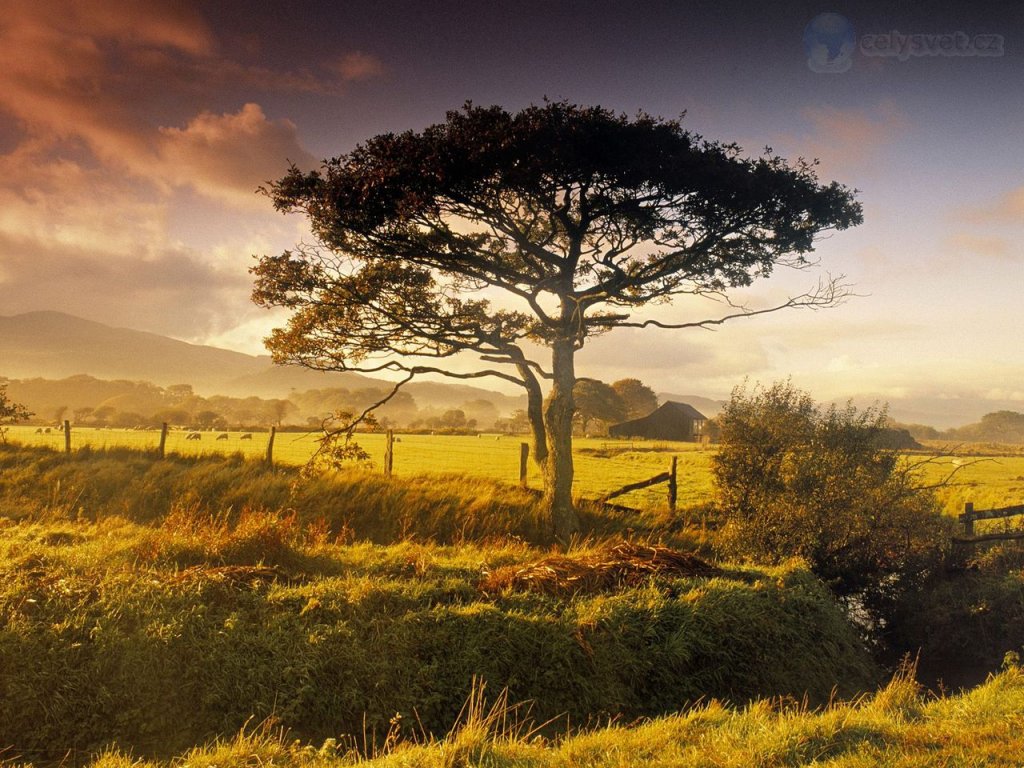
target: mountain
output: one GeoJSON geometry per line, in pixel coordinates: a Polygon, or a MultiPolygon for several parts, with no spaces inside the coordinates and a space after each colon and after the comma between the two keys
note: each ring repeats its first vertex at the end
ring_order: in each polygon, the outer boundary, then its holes
{"type": "Polygon", "coordinates": [[[684,395],[662,392],[657,395],[660,403],[664,403],[668,401],[672,401],[684,403],[691,406],[708,418],[713,418],[721,411],[726,402],[693,395],[684,395]]]}
{"type": "Polygon", "coordinates": [[[41,378],[58,379],[83,374],[105,379],[146,380],[161,386],[186,383],[202,394],[249,395],[267,397],[283,397],[292,389],[369,386],[378,382],[362,375],[347,373],[319,373],[305,369],[275,366],[269,356],[255,356],[214,347],[192,344],[156,334],[111,326],[55,311],[39,311],[0,318],[0,376],[11,378],[41,378]]]}
{"type": "MultiPolygon", "coordinates": [[[[319,372],[297,366],[275,366],[269,356],[255,356],[210,346],[192,344],[152,333],[110,326],[56,311],[39,311],[12,316],[0,316],[0,377],[15,379],[62,379],[83,374],[106,380],[148,381],[162,387],[178,384],[190,384],[198,394],[244,397],[285,398],[293,391],[333,388],[357,389],[388,386],[390,382],[351,372],[319,372]]],[[[525,398],[506,395],[488,389],[461,384],[426,381],[411,383],[405,387],[421,407],[437,409],[455,408],[470,400],[490,400],[503,414],[525,406],[525,398]]]]}

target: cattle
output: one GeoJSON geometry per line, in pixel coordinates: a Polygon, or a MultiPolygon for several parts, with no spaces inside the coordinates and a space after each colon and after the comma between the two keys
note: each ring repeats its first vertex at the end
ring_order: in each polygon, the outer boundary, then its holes
{"type": "Polygon", "coordinates": [[[216,440],[227,440],[229,437],[228,433],[220,433],[216,438],[216,440]]]}
{"type": "Polygon", "coordinates": [[[251,440],[252,438],[252,434],[250,433],[246,433],[242,435],[241,435],[240,439],[243,440],[251,440]]]}
{"type": "Polygon", "coordinates": [[[191,432],[186,435],[186,440],[201,440],[201,434],[197,432],[191,432]]]}
{"type": "Polygon", "coordinates": [[[42,434],[43,432],[42,428],[38,428],[35,430],[35,434],[42,434]]]}

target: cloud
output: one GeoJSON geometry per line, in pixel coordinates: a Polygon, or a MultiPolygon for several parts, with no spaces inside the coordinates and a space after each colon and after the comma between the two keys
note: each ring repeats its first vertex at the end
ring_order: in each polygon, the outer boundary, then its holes
{"type": "Polygon", "coordinates": [[[1006,259],[1024,256],[1020,248],[1013,252],[1010,242],[1007,238],[975,235],[971,233],[962,232],[951,235],[945,240],[946,249],[953,251],[958,262],[965,253],[971,256],[989,259],[1006,259]]]}
{"type": "MultiPolygon", "coordinates": [[[[200,249],[181,242],[175,235],[172,219],[178,215],[157,189],[95,162],[70,159],[76,145],[61,146],[68,157],[50,157],[45,142],[27,142],[8,155],[0,155],[0,313],[7,314],[42,309],[58,309],[102,322],[148,330],[191,340],[222,333],[264,313],[250,303],[251,279],[247,272],[250,254],[275,249],[265,236],[281,233],[283,222],[266,223],[264,215],[234,214],[232,242],[213,241],[200,249]]],[[[180,207],[184,201],[179,194],[174,201],[180,207]]]]}
{"type": "MultiPolygon", "coordinates": [[[[7,242],[28,243],[51,247],[72,246],[103,251],[111,256],[133,258],[145,255],[146,243],[158,243],[166,238],[166,207],[150,190],[127,181],[117,172],[68,157],[54,156],[46,152],[46,148],[27,142],[8,155],[0,155],[0,234],[6,236],[7,242]]],[[[7,255],[0,250],[0,259],[7,255]]]]}
{"type": "Polygon", "coordinates": [[[783,137],[783,143],[794,148],[801,157],[820,159],[823,171],[828,175],[841,175],[874,167],[884,148],[909,130],[909,120],[902,110],[890,102],[884,102],[871,109],[812,106],[804,108],[801,113],[807,123],[807,130],[801,135],[783,137]]]}
{"type": "Polygon", "coordinates": [[[0,25],[0,114],[7,112],[19,123],[22,135],[38,143],[48,141],[53,153],[62,153],[69,142],[101,163],[164,189],[187,186],[213,198],[237,205],[254,205],[252,191],[259,184],[284,172],[287,160],[308,166],[315,161],[302,147],[293,122],[268,118],[252,96],[272,91],[341,93],[347,82],[372,77],[384,70],[380,61],[359,51],[341,57],[317,74],[308,70],[284,71],[239,62],[223,54],[209,26],[195,10],[172,0],[149,0],[130,4],[91,0],[42,0],[12,9],[0,25]],[[215,114],[207,105],[220,101],[227,92],[239,101],[237,113],[215,114]]]}
{"type": "Polygon", "coordinates": [[[6,315],[41,309],[56,309],[101,322],[176,336],[199,337],[223,331],[231,324],[255,313],[247,300],[249,280],[243,267],[237,270],[217,269],[205,263],[199,255],[183,247],[167,246],[153,250],[141,259],[122,258],[101,249],[76,247],[68,244],[55,245],[14,239],[4,233],[0,237],[0,302],[6,315]]]}
{"type": "Polygon", "coordinates": [[[162,167],[156,173],[178,185],[189,186],[208,196],[239,204],[256,204],[266,208],[266,201],[256,197],[254,191],[260,184],[280,177],[286,170],[289,161],[303,167],[312,167],[317,162],[299,143],[295,125],[289,120],[269,121],[258,104],[248,103],[236,114],[215,115],[205,112],[192,119],[184,129],[160,128],[162,140],[158,150],[159,163],[162,167]]]}
{"type": "Polygon", "coordinates": [[[1024,185],[1007,191],[984,206],[964,208],[959,211],[959,217],[970,222],[980,224],[998,224],[1019,225],[1024,223],[1024,185]]]}
{"type": "Polygon", "coordinates": [[[385,70],[382,62],[375,56],[359,51],[355,51],[346,54],[340,58],[328,63],[327,68],[336,73],[346,82],[367,80],[383,75],[385,70]]]}

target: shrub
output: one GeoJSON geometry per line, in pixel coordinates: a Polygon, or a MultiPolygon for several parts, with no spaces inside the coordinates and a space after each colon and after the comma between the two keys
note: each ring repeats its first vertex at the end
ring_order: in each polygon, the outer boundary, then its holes
{"type": "Polygon", "coordinates": [[[722,432],[721,447],[712,465],[721,509],[726,520],[721,541],[727,552],[773,561],[799,555],[840,595],[861,595],[877,601],[917,578],[938,560],[948,539],[949,521],[943,518],[935,494],[921,486],[914,469],[886,444],[886,415],[884,409],[870,408],[860,412],[852,406],[823,408],[787,381],[750,393],[739,387],[719,417],[722,432]]]}

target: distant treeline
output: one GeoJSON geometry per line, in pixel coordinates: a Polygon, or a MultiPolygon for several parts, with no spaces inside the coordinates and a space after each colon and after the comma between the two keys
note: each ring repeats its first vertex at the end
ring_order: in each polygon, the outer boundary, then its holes
{"type": "MultiPolygon", "coordinates": [[[[198,429],[252,428],[291,425],[319,428],[323,420],[338,412],[360,413],[385,397],[390,389],[383,387],[313,389],[290,393],[288,398],[206,396],[198,395],[188,383],[162,387],[147,381],[103,380],[87,375],[78,375],[62,379],[0,379],[8,384],[8,395],[14,401],[25,405],[34,415],[32,422],[40,424],[58,424],[66,419],[79,426],[132,428],[158,426],[162,423],[198,429]]],[[[483,429],[502,428],[504,421],[496,406],[486,399],[470,400],[448,409],[420,408],[410,394],[400,391],[375,413],[383,427],[442,429],[483,429]]]]}
{"type": "Polygon", "coordinates": [[[942,431],[930,426],[918,424],[905,424],[893,425],[906,430],[917,440],[945,440],[969,442],[1024,443],[1024,413],[1005,410],[985,414],[979,422],[942,431]]]}

